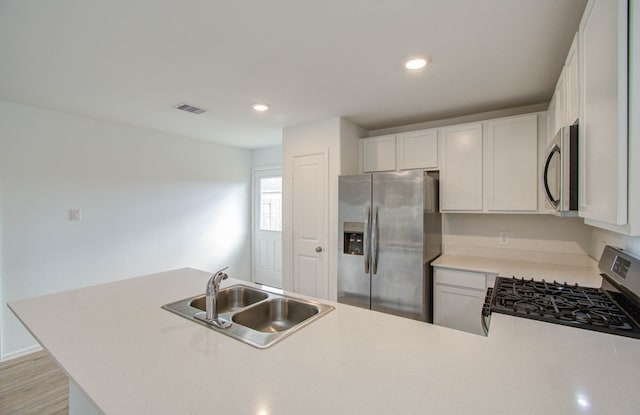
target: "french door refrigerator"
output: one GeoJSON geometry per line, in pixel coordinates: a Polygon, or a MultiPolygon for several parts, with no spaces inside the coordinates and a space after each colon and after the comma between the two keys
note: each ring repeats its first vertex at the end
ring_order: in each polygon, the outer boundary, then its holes
{"type": "Polygon", "coordinates": [[[339,221],[338,268],[338,302],[428,322],[433,322],[433,270],[429,263],[440,255],[442,242],[441,219],[438,203],[438,172],[410,171],[377,173],[339,177],[339,221]]]}

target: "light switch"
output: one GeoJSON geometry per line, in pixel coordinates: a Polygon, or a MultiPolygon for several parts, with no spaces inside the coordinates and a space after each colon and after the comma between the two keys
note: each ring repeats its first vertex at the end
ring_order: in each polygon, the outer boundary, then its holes
{"type": "Polygon", "coordinates": [[[70,212],[70,220],[73,221],[81,221],[82,219],[82,210],[80,209],[71,209],[70,212]]]}

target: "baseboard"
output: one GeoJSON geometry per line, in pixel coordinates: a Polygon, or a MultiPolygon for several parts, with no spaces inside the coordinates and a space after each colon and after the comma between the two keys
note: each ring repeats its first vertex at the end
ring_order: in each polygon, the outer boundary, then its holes
{"type": "Polygon", "coordinates": [[[30,346],[17,351],[11,352],[3,355],[0,359],[0,361],[4,361],[12,359],[17,358],[39,351],[43,349],[39,344],[35,344],[35,345],[30,346]]]}

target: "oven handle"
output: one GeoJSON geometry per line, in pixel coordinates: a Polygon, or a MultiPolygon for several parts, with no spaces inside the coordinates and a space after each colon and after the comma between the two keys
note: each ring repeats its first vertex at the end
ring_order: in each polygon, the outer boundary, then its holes
{"type": "Polygon", "coordinates": [[[488,328],[490,317],[490,311],[486,316],[484,309],[483,312],[481,316],[481,322],[483,331],[485,336],[488,336],[489,328],[488,328]]]}
{"type": "Polygon", "coordinates": [[[483,331],[485,336],[488,336],[489,329],[489,325],[491,313],[491,303],[493,288],[488,288],[487,291],[482,309],[481,316],[481,323],[483,331]]]}

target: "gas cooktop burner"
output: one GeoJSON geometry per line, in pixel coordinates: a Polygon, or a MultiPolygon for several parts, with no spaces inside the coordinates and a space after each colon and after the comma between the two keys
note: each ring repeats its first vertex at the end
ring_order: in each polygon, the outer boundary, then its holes
{"type": "Polygon", "coordinates": [[[576,327],[626,336],[640,338],[640,328],[636,323],[610,296],[618,293],[609,293],[604,290],[562,283],[498,277],[492,294],[491,311],[576,327]]]}

